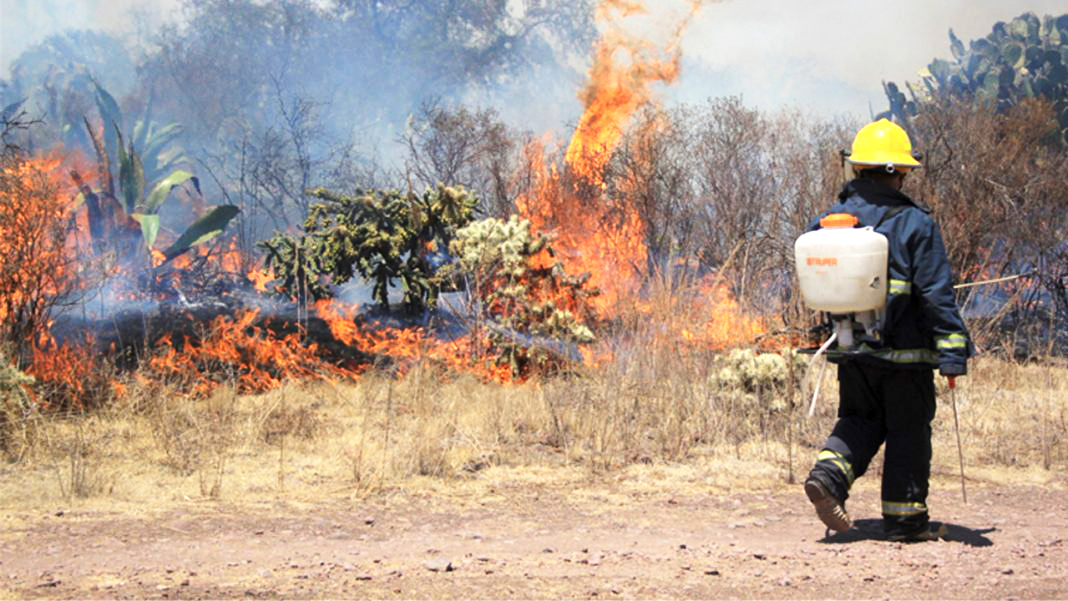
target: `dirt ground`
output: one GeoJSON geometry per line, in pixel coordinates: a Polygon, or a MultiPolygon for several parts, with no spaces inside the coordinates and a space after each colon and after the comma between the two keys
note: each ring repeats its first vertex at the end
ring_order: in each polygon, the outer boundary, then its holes
{"type": "Polygon", "coordinates": [[[848,502],[858,527],[848,533],[827,538],[799,487],[779,487],[763,492],[701,494],[666,489],[650,494],[614,490],[611,482],[592,483],[581,496],[569,487],[517,482],[498,486],[471,497],[447,497],[429,492],[384,494],[365,500],[274,501],[243,505],[189,501],[168,504],[156,510],[72,508],[44,512],[4,511],[0,546],[0,597],[33,598],[661,598],[1068,598],[1068,498],[1062,478],[1049,487],[1011,487],[989,483],[972,483],[967,506],[950,478],[935,483],[929,505],[949,529],[948,541],[910,545],[888,542],[881,536],[876,485],[868,481],[848,502]]]}

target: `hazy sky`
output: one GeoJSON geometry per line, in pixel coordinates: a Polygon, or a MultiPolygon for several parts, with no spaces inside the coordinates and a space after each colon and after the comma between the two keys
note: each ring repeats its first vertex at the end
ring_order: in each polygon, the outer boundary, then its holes
{"type": "MultiPolygon", "coordinates": [[[[684,69],[677,85],[664,93],[669,100],[700,100],[714,95],[742,94],[747,104],[769,109],[788,105],[823,114],[867,115],[869,102],[877,111],[886,106],[880,81],[914,79],[917,71],[936,56],[949,57],[947,30],[952,26],[964,41],[987,34],[996,20],[1006,20],[1030,9],[1040,15],[1068,13],[1068,0],[898,0],[890,4],[852,0],[734,0],[705,6],[688,28],[683,39],[684,69]]],[[[178,16],[180,0],[0,0],[0,67],[6,75],[7,66],[26,46],[62,29],[69,27],[131,31],[134,12],[153,23],[178,16]]],[[[648,0],[653,7],[661,0],[648,0]]]]}
{"type": "Polygon", "coordinates": [[[790,105],[822,113],[852,113],[866,116],[869,101],[878,112],[887,106],[881,85],[884,79],[899,82],[917,79],[917,72],[935,57],[951,58],[947,31],[951,26],[963,41],[987,35],[996,21],[1010,19],[1028,10],[1040,15],[1068,13],[1067,0],[897,0],[889,3],[852,0],[736,0],[705,6],[686,33],[683,47],[685,71],[674,97],[692,100],[723,94],[741,94],[748,104],[768,108],[790,105]]]}

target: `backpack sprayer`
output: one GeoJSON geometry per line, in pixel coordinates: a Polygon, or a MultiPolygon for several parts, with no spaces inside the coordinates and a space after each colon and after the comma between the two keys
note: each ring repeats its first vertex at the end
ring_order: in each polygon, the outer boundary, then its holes
{"type": "MultiPolygon", "coordinates": [[[[839,350],[848,351],[854,348],[857,334],[878,337],[888,290],[888,239],[871,227],[857,228],[858,220],[855,216],[844,213],[835,213],[820,219],[820,229],[803,234],[795,243],[795,260],[803,302],[809,309],[830,313],[835,331],[813,356],[813,364],[836,341],[839,350]]],[[[810,407],[809,416],[813,416],[825,365],[821,369],[810,407]]]]}

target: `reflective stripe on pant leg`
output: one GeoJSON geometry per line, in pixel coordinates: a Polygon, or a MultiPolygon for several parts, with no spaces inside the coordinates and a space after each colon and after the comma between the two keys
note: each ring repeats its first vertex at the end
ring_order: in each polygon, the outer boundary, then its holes
{"type": "Polygon", "coordinates": [[[821,450],[817,458],[818,463],[825,463],[834,466],[846,479],[847,485],[851,486],[855,478],[852,466],[840,453],[831,450],[826,449],[821,450]]]}
{"type": "Polygon", "coordinates": [[[884,516],[905,517],[923,514],[928,511],[925,503],[909,502],[904,502],[882,501],[882,512],[884,516]]]}

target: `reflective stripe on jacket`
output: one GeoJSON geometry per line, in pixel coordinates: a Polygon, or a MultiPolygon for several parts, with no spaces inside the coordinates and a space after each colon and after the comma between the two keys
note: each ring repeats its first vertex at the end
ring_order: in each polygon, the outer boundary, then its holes
{"type": "MultiPolygon", "coordinates": [[[[858,218],[860,227],[871,226],[889,239],[889,281],[887,302],[880,340],[863,340],[856,350],[846,353],[831,351],[827,357],[838,363],[849,357],[877,363],[913,367],[936,367],[948,365],[962,365],[975,353],[954,298],[951,271],[939,228],[924,209],[903,193],[872,180],[856,179],[846,185],[839,196],[839,203],[821,217],[833,213],[850,213],[858,218]]],[[[809,226],[809,232],[819,228],[819,217],[809,226]]]]}

